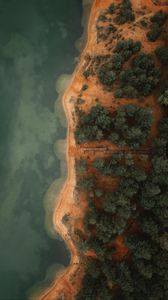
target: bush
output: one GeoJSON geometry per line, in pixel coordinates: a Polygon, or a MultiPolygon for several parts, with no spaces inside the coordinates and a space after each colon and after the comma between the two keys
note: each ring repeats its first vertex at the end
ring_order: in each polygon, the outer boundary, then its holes
{"type": "Polygon", "coordinates": [[[97,38],[98,42],[102,40],[106,40],[110,35],[112,33],[116,32],[116,30],[117,30],[115,26],[111,24],[105,26],[101,26],[97,25],[96,27],[97,31],[97,38]]]}

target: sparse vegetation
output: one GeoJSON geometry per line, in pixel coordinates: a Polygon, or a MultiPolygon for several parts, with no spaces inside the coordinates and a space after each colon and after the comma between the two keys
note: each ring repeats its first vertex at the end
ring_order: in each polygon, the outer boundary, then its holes
{"type": "Polygon", "coordinates": [[[96,27],[97,33],[97,41],[99,42],[103,40],[105,41],[111,34],[111,33],[115,33],[117,31],[116,27],[112,24],[108,24],[108,25],[101,26],[97,25],[96,27]]]}

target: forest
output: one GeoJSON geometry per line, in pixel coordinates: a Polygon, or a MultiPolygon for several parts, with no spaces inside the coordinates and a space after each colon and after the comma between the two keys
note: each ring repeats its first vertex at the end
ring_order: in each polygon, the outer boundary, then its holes
{"type": "MultiPolygon", "coordinates": [[[[105,157],[96,158],[91,164],[86,158],[76,159],[76,172],[77,188],[80,193],[84,193],[87,203],[87,208],[84,221],[84,229],[76,231],[76,244],[85,266],[85,275],[83,279],[81,290],[76,295],[76,300],[164,300],[168,299],[168,169],[168,75],[167,71],[168,61],[168,50],[167,43],[161,47],[156,46],[151,53],[146,53],[142,47],[141,42],[130,39],[122,39],[117,42],[112,52],[112,56],[108,57],[106,62],[101,62],[96,74],[98,82],[108,92],[113,91],[117,99],[127,98],[128,103],[120,105],[116,110],[112,111],[99,103],[93,106],[86,112],[76,107],[77,121],[75,132],[75,138],[77,145],[94,141],[100,142],[107,141],[117,146],[117,150],[105,157]],[[150,135],[155,119],[152,107],[146,105],[147,97],[152,95],[156,101],[155,105],[159,105],[162,112],[162,119],[158,122],[156,137],[151,140],[150,135]],[[143,153],[144,146],[148,148],[149,152],[143,153]],[[92,255],[87,255],[87,251],[91,251],[92,255]],[[134,104],[131,100],[137,99],[134,104]],[[108,182],[107,186],[104,182],[108,182]]],[[[114,20],[114,25],[133,22],[135,18],[130,1],[124,0],[118,8],[113,3],[100,18],[101,22],[105,22],[109,14],[114,14],[117,10],[117,16],[114,20]]],[[[168,15],[160,11],[148,19],[149,30],[145,36],[149,43],[153,43],[161,36],[168,15]]],[[[102,31],[98,27],[100,41],[102,31]]],[[[142,26],[146,27],[145,21],[142,26]]]]}

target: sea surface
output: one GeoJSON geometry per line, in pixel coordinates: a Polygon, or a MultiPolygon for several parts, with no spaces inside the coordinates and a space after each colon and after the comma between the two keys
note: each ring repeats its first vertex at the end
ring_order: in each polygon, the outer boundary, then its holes
{"type": "Polygon", "coordinates": [[[60,159],[54,152],[54,143],[58,140],[66,138],[66,129],[60,121],[58,114],[54,109],[57,96],[56,89],[56,81],[62,73],[71,73],[75,66],[75,58],[78,54],[74,42],[81,36],[82,30],[81,26],[82,6],[81,0],[0,0],[0,300],[27,300],[27,292],[35,285],[44,280],[48,271],[52,266],[57,264],[67,266],[70,260],[70,255],[63,241],[50,236],[45,225],[45,216],[44,199],[47,191],[54,180],[60,178],[60,159]]]}

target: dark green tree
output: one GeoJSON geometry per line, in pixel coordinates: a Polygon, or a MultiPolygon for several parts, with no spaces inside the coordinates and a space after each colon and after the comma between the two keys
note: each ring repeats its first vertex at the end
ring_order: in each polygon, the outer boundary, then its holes
{"type": "Polygon", "coordinates": [[[130,146],[132,148],[137,148],[141,145],[145,143],[148,137],[150,131],[150,127],[153,119],[152,115],[152,111],[149,109],[132,104],[128,104],[128,105],[123,106],[116,110],[115,116],[113,117],[112,122],[114,127],[110,135],[109,136],[109,140],[112,142],[123,146],[126,145],[130,146]]]}
{"type": "Polygon", "coordinates": [[[119,9],[117,17],[115,18],[115,22],[118,24],[123,24],[129,22],[127,23],[134,21],[135,18],[134,13],[132,7],[131,1],[129,0],[123,0],[119,6],[119,9]]]}
{"type": "Polygon", "coordinates": [[[98,78],[100,82],[104,85],[108,87],[111,87],[115,80],[116,80],[116,76],[114,72],[111,64],[109,63],[105,63],[107,64],[103,64],[100,68],[98,74],[98,78]]]}

